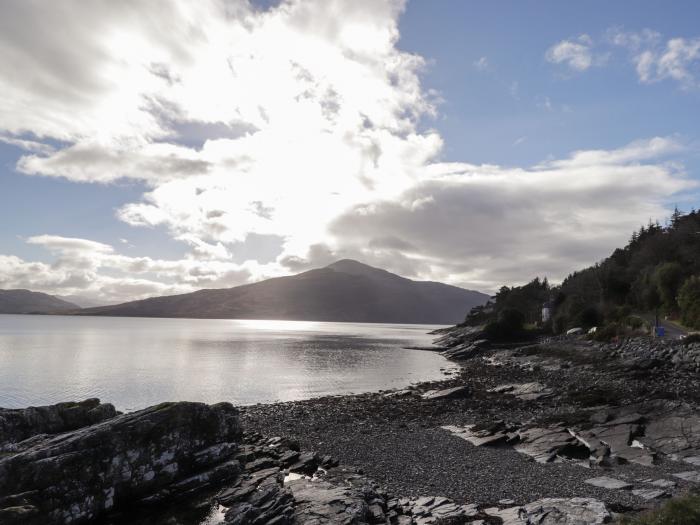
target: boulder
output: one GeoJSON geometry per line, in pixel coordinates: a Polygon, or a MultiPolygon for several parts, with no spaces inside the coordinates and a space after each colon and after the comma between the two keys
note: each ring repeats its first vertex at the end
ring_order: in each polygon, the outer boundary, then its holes
{"type": "Polygon", "coordinates": [[[621,480],[605,476],[600,477],[592,478],[585,480],[585,483],[594,486],[607,489],[616,490],[626,490],[632,488],[632,484],[621,480]]]}
{"type": "Polygon", "coordinates": [[[114,509],[131,507],[193,492],[237,477],[241,470],[239,462],[233,459],[241,433],[237,410],[227,402],[210,406],[200,403],[179,402],[162,404],[132,413],[119,415],[97,424],[54,436],[40,435],[18,443],[14,452],[0,458],[0,523],[29,525],[74,524],[86,523],[114,509]]]}
{"type": "Polygon", "coordinates": [[[348,523],[362,524],[371,522],[374,516],[367,499],[367,494],[358,488],[340,486],[321,480],[311,480],[303,478],[287,482],[287,488],[293,495],[295,502],[295,523],[329,524],[348,523]]]}
{"type": "Polygon", "coordinates": [[[503,510],[495,509],[486,509],[486,515],[501,518],[503,525],[528,525],[532,524],[551,525],[601,525],[610,521],[611,517],[605,506],[601,501],[589,498],[546,498],[518,507],[511,507],[503,510]]]}
{"type": "Polygon", "coordinates": [[[461,399],[471,396],[471,389],[467,386],[459,386],[453,388],[438,390],[431,390],[424,393],[421,397],[427,400],[461,399]]]}
{"type": "Polygon", "coordinates": [[[117,412],[112,404],[101,404],[99,399],[92,398],[79,402],[67,402],[46,406],[30,407],[22,409],[12,409],[0,408],[0,450],[7,450],[12,448],[11,444],[18,442],[39,434],[53,434],[65,432],[88,426],[115,417],[117,412]]]}

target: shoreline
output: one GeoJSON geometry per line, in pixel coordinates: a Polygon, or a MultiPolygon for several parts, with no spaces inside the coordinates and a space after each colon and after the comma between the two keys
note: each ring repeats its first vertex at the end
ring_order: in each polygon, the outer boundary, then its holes
{"type": "MultiPolygon", "coordinates": [[[[113,406],[95,400],[27,409],[0,411],[1,469],[18,474],[21,481],[8,480],[12,497],[0,498],[0,517],[49,504],[60,506],[50,512],[79,512],[74,523],[93,523],[89,516],[110,508],[114,487],[122,487],[121,471],[133,472],[128,482],[141,490],[98,523],[116,525],[177,523],[183,525],[306,523],[309,516],[332,515],[340,507],[357,518],[357,523],[430,524],[449,517],[450,523],[519,524],[522,512],[540,518],[552,509],[587,524],[607,523],[611,515],[633,513],[660,506],[666,499],[697,490],[700,478],[700,347],[643,340],[604,345],[578,338],[551,338],[521,346],[494,345],[458,336],[445,355],[461,355],[456,375],[395,390],[313,398],[307,400],[234,407],[228,403],[209,405],[187,402],[165,403],[127,414],[116,414],[113,406]],[[129,465],[98,475],[104,491],[92,494],[93,484],[63,477],[74,461],[80,462],[80,472],[106,463],[129,465]],[[45,471],[45,458],[56,464],[50,498],[34,499],[35,474],[45,471]],[[84,511],[62,498],[73,498],[97,509],[84,511]],[[95,440],[116,449],[94,450],[95,440]],[[63,483],[77,483],[77,489],[62,488],[63,483]],[[181,461],[162,463],[180,454],[181,461]]],[[[22,516],[12,523],[41,523],[22,516]]]]}
{"type": "Polygon", "coordinates": [[[645,500],[628,490],[614,491],[584,483],[589,478],[611,475],[633,483],[650,478],[671,478],[675,484],[674,495],[693,489],[697,486],[672,475],[693,467],[660,456],[652,467],[625,461],[610,467],[584,466],[573,460],[542,464],[510,447],[477,447],[441,427],[462,426],[483,422],[503,421],[520,425],[551,425],[558,422],[574,425],[605,408],[616,410],[642,403],[651,406],[656,402],[674,399],[700,400],[700,388],[697,379],[686,384],[691,395],[683,396],[676,387],[687,378],[672,371],[655,370],[672,378],[654,391],[644,384],[657,373],[640,375],[633,365],[629,370],[615,368],[621,364],[613,358],[600,360],[595,343],[567,341],[560,344],[567,352],[548,354],[533,365],[488,363],[494,355],[526,352],[543,345],[534,342],[521,347],[491,349],[472,359],[453,361],[462,367],[457,376],[418,384],[403,390],[321,398],[299,401],[241,407],[243,425],[250,430],[297,439],[302,446],[335,457],[343,464],[355,467],[393,492],[408,496],[441,495],[462,503],[492,506],[505,499],[522,505],[543,497],[592,497],[605,502],[611,510],[618,512],[638,511],[657,505],[667,494],[655,501],[645,500]],[[552,389],[554,394],[532,400],[518,399],[506,394],[488,391],[508,383],[540,383],[552,389]],[[464,385],[470,386],[471,394],[463,399],[426,400],[421,397],[428,390],[453,388],[464,385]],[[568,361],[571,344],[575,353],[582,352],[577,362],[568,361]]]}

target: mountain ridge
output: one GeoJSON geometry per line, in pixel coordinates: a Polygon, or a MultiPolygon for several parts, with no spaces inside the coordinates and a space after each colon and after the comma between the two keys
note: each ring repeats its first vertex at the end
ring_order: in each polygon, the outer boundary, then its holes
{"type": "Polygon", "coordinates": [[[55,296],[25,289],[9,289],[5,290],[0,290],[0,314],[56,313],[72,311],[80,307],[74,303],[69,302],[55,296]]]}
{"type": "Polygon", "coordinates": [[[107,315],[111,316],[264,319],[353,322],[375,322],[421,324],[453,324],[461,319],[469,309],[488,300],[488,295],[441,283],[426,281],[416,281],[349,259],[342,259],[329,265],[290,276],[278,277],[226,289],[205,289],[185,294],[157,297],[107,306],[83,309],[74,313],[81,315],[107,315]]]}

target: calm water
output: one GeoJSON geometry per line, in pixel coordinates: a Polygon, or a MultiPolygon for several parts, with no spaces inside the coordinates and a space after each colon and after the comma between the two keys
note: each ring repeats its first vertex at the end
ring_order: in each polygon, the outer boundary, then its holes
{"type": "Polygon", "coordinates": [[[208,320],[0,315],[0,407],[22,407],[95,397],[114,403],[120,410],[134,410],[169,400],[187,400],[208,402],[229,401],[235,404],[297,400],[325,395],[372,391],[405,386],[411,383],[442,378],[441,368],[450,369],[455,367],[436,353],[402,348],[406,346],[428,346],[433,338],[425,333],[435,326],[280,321],[208,320]]]}

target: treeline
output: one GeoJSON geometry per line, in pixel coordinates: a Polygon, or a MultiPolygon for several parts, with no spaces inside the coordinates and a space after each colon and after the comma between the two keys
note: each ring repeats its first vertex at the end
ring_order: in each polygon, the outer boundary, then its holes
{"type": "Polygon", "coordinates": [[[548,302],[553,316],[545,328],[559,333],[573,327],[588,327],[609,325],[612,331],[626,326],[634,328],[642,322],[634,313],[650,312],[677,318],[686,326],[700,329],[700,212],[682,213],[676,209],[666,225],[651,222],[633,233],[627,245],[614,251],[610,257],[595,265],[569,275],[560,286],[550,286],[547,280],[537,278],[524,286],[514,287],[502,287],[489,304],[472,310],[464,321],[468,324],[498,323],[499,318],[512,318],[518,312],[523,323],[537,324],[542,318],[542,306],[548,302]]]}

